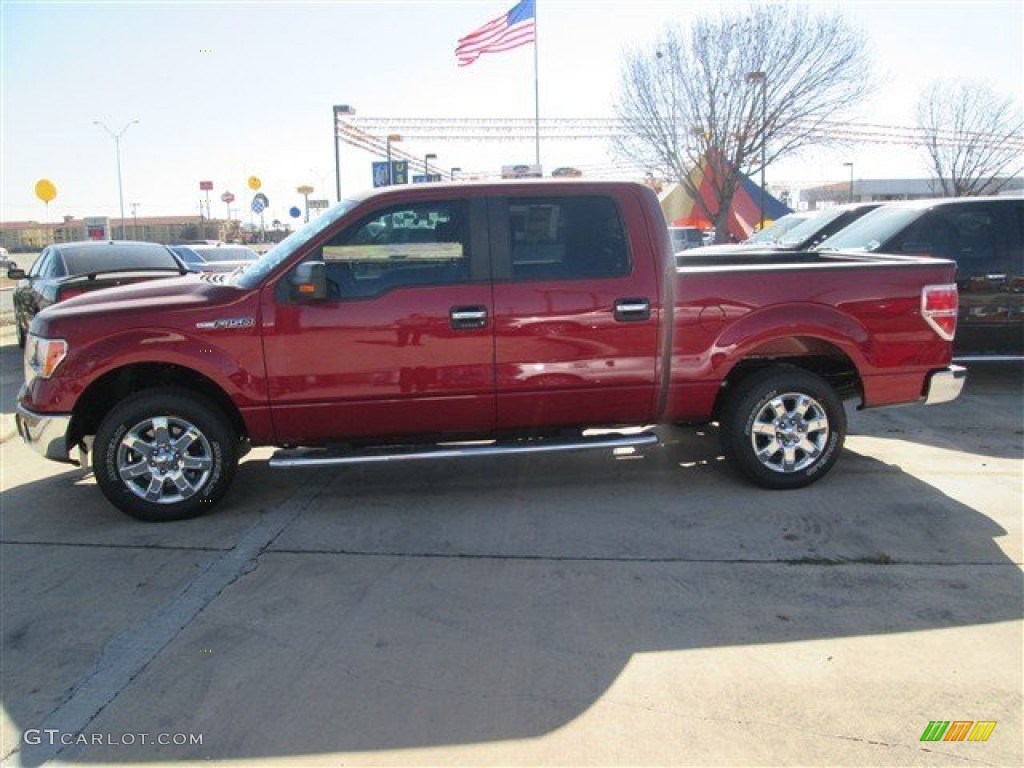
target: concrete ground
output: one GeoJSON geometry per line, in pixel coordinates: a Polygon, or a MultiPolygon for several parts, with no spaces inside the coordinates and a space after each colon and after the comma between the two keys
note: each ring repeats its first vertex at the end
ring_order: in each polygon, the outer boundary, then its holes
{"type": "Polygon", "coordinates": [[[134,522],[107,505],[88,472],[45,462],[26,449],[10,429],[21,359],[8,326],[0,350],[2,369],[2,754],[7,765],[229,762],[240,765],[1022,765],[1022,510],[1024,450],[1021,366],[1012,364],[975,364],[964,397],[952,404],[853,414],[845,455],[828,479],[804,491],[772,494],[747,485],[719,460],[715,430],[665,429],[665,445],[633,458],[601,453],[330,470],[269,470],[262,450],[246,459],[225,504],[207,518],[159,526],[134,522]],[[922,742],[922,733],[934,721],[996,721],[986,742],[922,742]]]}

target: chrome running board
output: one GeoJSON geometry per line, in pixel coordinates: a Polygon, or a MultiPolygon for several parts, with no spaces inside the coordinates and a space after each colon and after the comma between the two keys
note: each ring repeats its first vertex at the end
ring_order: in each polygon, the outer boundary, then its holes
{"type": "Polygon", "coordinates": [[[561,438],[540,438],[506,441],[494,441],[438,444],[419,446],[387,446],[353,450],[318,448],[281,449],[275,452],[269,460],[270,467],[282,468],[350,465],[400,461],[450,459],[502,455],[577,451],[599,449],[634,449],[658,444],[659,438],[652,432],[639,432],[634,434],[608,433],[571,439],[561,438]]]}

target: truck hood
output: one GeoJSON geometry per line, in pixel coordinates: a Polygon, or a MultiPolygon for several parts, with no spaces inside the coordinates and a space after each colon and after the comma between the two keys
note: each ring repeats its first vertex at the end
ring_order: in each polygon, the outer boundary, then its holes
{"type": "Polygon", "coordinates": [[[181,277],[149,281],[100,290],[75,297],[46,308],[33,319],[32,331],[49,336],[49,329],[59,325],[62,332],[93,320],[101,320],[106,327],[116,324],[126,327],[133,325],[159,326],[177,326],[176,317],[186,313],[194,326],[195,320],[224,306],[236,303],[250,292],[231,285],[205,279],[194,274],[181,277]]]}

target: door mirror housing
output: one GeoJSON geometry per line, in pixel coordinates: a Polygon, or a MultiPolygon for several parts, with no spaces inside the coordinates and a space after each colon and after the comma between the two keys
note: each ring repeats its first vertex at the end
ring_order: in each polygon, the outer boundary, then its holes
{"type": "Polygon", "coordinates": [[[289,277],[290,293],[290,298],[294,301],[302,303],[310,301],[319,301],[326,300],[328,292],[327,287],[327,281],[326,264],[322,261],[306,261],[297,265],[289,277]]]}

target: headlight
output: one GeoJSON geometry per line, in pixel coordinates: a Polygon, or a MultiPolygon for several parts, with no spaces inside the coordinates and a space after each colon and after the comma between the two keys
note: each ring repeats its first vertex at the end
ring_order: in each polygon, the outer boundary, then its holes
{"type": "Polygon", "coordinates": [[[26,344],[24,360],[25,376],[26,383],[34,377],[49,379],[67,354],[68,344],[64,339],[48,339],[29,334],[26,344]]]}

